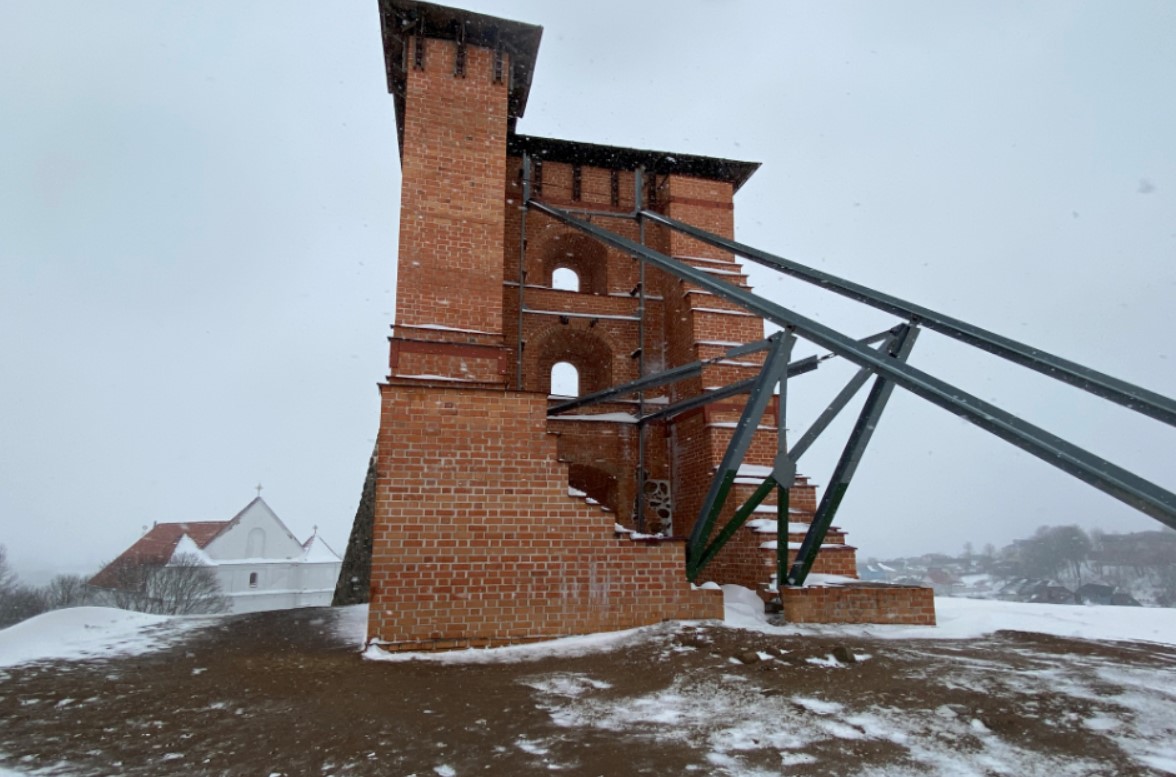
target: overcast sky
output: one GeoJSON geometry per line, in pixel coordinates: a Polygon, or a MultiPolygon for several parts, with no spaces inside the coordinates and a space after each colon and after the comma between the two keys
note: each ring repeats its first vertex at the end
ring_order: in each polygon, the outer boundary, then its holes
{"type": "MultiPolygon", "coordinates": [[[[388,326],[393,319],[399,176],[392,101],[386,90],[375,1],[53,2],[7,0],[0,37],[0,542],[30,579],[49,571],[88,571],[119,553],[154,521],[228,519],[264,487],[263,496],[301,539],[316,526],[339,552],[345,546],[378,423],[377,383],[386,375],[388,326]]],[[[1170,395],[1176,395],[1173,301],[1176,297],[1176,5],[1169,2],[614,2],[572,3],[470,0],[463,7],[545,27],[522,133],[763,162],[735,201],[738,238],[962,318],[1170,395]]],[[[1130,532],[1159,524],[899,389],[837,519],[864,556],[888,556],[1008,542],[1050,522],[1130,532]]],[[[1173,489],[1176,431],[925,333],[911,361],[1173,489]]],[[[893,320],[755,271],[757,290],[854,335],[878,331],[893,320]]],[[[790,387],[792,429],[802,430],[852,370],[833,363],[790,387]]],[[[845,424],[803,460],[801,470],[825,483],[845,424]]]]}

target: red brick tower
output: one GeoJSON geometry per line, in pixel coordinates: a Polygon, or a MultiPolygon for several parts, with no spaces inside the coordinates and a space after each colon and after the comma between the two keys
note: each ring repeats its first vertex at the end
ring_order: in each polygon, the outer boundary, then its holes
{"type": "Polygon", "coordinates": [[[506,216],[516,208],[506,198],[508,135],[524,107],[541,30],[536,27],[422,3],[387,0],[381,8],[390,89],[395,96],[403,175],[397,313],[391,345],[391,375],[381,388],[382,410],[377,452],[369,637],[392,650],[500,644],[636,626],[668,619],[721,617],[721,598],[713,591],[696,591],[683,579],[681,544],[634,541],[616,530],[615,516],[569,489],[568,464],[558,458],[556,436],[548,432],[546,392],[521,391],[507,385],[514,359],[505,339],[506,216]]]}
{"type": "MultiPolygon", "coordinates": [[[[637,204],[733,238],[733,195],[759,165],[745,162],[523,136],[513,130],[526,104],[541,28],[410,0],[380,0],[389,89],[394,96],[402,167],[402,200],[396,312],[388,381],[380,386],[382,409],[374,471],[369,638],[391,650],[494,645],[641,625],[669,619],[722,617],[720,593],[694,589],[685,578],[684,543],[744,404],[737,398],[637,425],[640,413],[759,373],[763,356],[721,361],[672,386],[548,419],[555,367],[575,368],[579,395],[723,353],[731,346],[763,338],[762,320],[699,288],[648,267],[541,213],[522,208],[524,159],[530,159],[530,191],[543,202],[574,209],[617,233],[679,258],[723,280],[746,286],[746,277],[730,255],[630,217],[637,204]],[[553,282],[560,270],[575,274],[574,290],[553,282]]],[[[764,506],[764,518],[741,530],[706,569],[705,579],[766,590],[775,566],[775,507],[764,506]]],[[[855,576],[854,551],[837,530],[830,532],[814,571],[855,576]]],[[[799,543],[815,505],[815,489],[802,478],[792,487],[792,540],[799,543]]],[[[771,468],[776,451],[776,425],[766,421],[745,457],[748,468],[771,468]]]]}

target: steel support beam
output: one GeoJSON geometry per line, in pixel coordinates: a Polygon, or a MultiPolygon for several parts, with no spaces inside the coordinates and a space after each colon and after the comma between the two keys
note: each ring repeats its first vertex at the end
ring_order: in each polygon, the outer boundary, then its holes
{"type": "Polygon", "coordinates": [[[1041,350],[921,306],[720,236],[652,211],[643,210],[642,217],[688,235],[693,238],[870,306],[899,316],[906,320],[917,319],[922,326],[971,345],[1176,427],[1176,400],[1091,369],[1041,350]]]}
{"type": "MultiPolygon", "coordinates": [[[[673,417],[687,411],[733,396],[749,392],[758,378],[750,378],[718,388],[697,396],[688,398],[646,415],[639,419],[639,423],[673,417]]],[[[815,370],[819,365],[819,357],[807,357],[788,365],[786,376],[793,377],[815,370]]]]}
{"type": "Polygon", "coordinates": [[[769,476],[758,486],[756,490],[736,511],[732,518],[720,531],[712,542],[708,544],[699,556],[697,563],[692,570],[688,563],[687,578],[693,582],[697,580],[702,571],[726,544],[739,528],[743,526],[749,518],[777,484],[774,478],[769,476]]]}
{"type": "MultiPolygon", "coordinates": [[[[852,399],[866,382],[872,372],[867,368],[863,367],[856,372],[834,399],[817,418],[792,449],[790,454],[793,461],[798,461],[812,444],[852,399]]],[[[884,350],[890,346],[898,329],[891,331],[881,350],[884,350]]]]}
{"type": "MultiPolygon", "coordinates": [[[[802,586],[815,560],[838,508],[892,393],[895,383],[880,374],[876,379],[849,437],[844,450],[834,470],[831,480],[815,513],[787,577],[787,585],[802,586]]],[[[887,357],[905,363],[914,344],[918,330],[908,324],[898,333],[885,350],[887,357]]]]}
{"type": "Polygon", "coordinates": [[[637,420],[642,424],[666,418],[670,418],[685,412],[728,398],[750,392],[760,379],[756,377],[736,382],[672,404],[661,409],[650,413],[637,420]]]}
{"type": "Polygon", "coordinates": [[[774,463],[772,479],[777,485],[776,536],[776,581],[782,580],[787,563],[787,554],[789,538],[790,498],[790,490],[796,479],[796,458],[789,452],[787,428],[788,386],[789,372],[780,379],[777,400],[777,449],[774,463]]]}
{"type": "Polygon", "coordinates": [[[766,350],[771,346],[769,340],[764,339],[733,348],[724,354],[713,358],[694,362],[621,384],[552,406],[548,411],[549,415],[559,414],[582,407],[589,406],[615,398],[647,389],[660,387],[699,373],[704,367],[729,359],[766,350]]]}
{"type": "MultiPolygon", "coordinates": [[[[701,570],[722,544],[706,546],[707,540],[738,474],[738,470],[751,443],[760,419],[772,397],[775,387],[783,377],[787,368],[787,360],[795,340],[795,335],[789,330],[771,336],[772,345],[760,374],[751,388],[749,396],[728,446],[712,480],[687,544],[687,578],[692,581],[696,580],[701,570]]],[[[729,537],[731,533],[720,533],[720,537],[729,537]]],[[[758,498],[761,503],[766,493],[758,498]]]]}
{"type": "MultiPolygon", "coordinates": [[[[527,222],[528,208],[523,207],[520,216],[520,241],[518,265],[518,303],[516,357],[516,381],[515,390],[523,391],[524,335],[524,323],[526,272],[527,222]]],[[[524,204],[531,200],[531,159],[529,154],[524,153],[522,159],[522,191],[524,204]]]]}
{"type": "Polygon", "coordinates": [[[861,366],[869,367],[910,392],[966,420],[1169,526],[1176,529],[1176,495],[1120,467],[920,370],[881,355],[831,328],[771,301],[715,278],[704,272],[614,233],[566,214],[559,209],[532,199],[529,206],[633,256],[650,262],[660,269],[731,301],[780,326],[794,328],[797,334],[861,366]]]}

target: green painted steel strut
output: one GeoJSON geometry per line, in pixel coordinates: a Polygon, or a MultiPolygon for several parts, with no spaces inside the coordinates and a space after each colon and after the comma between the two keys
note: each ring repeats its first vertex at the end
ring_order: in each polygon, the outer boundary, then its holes
{"type": "MultiPolygon", "coordinates": [[[[865,450],[877,426],[895,385],[886,376],[878,374],[862,408],[834,470],[828,489],[819,505],[788,574],[787,586],[800,586],[804,584],[865,450]]],[[[914,346],[918,331],[913,325],[904,325],[886,349],[887,356],[896,362],[905,362],[914,346]]]]}
{"type": "MultiPolygon", "coordinates": [[[[688,571],[688,578],[691,582],[695,582],[698,575],[722,548],[738,529],[742,527],[749,517],[777,485],[773,477],[768,477],[736,512],[730,521],[723,527],[715,538],[702,553],[692,574],[688,571]]],[[[717,506],[721,508],[721,503],[717,506]]]]}
{"type": "MultiPolygon", "coordinates": [[[[687,579],[693,582],[704,565],[701,559],[705,552],[704,543],[718,517],[721,512],[736,477],[738,467],[725,471],[719,480],[717,489],[710,509],[701,523],[701,531],[696,532],[701,540],[695,540],[693,536],[687,547],[687,579]]],[[[719,478],[718,472],[715,478],[719,478]]]]}
{"type": "Polygon", "coordinates": [[[687,544],[687,578],[693,581],[706,563],[702,560],[707,547],[707,540],[721,511],[764,412],[773,394],[774,388],[786,373],[791,350],[796,338],[789,329],[768,337],[771,346],[763,367],[750,390],[749,396],[728,446],[712,480],[687,544]]]}
{"type": "Polygon", "coordinates": [[[787,573],[789,537],[790,501],[790,487],[785,487],[781,485],[778,490],[777,497],[777,530],[776,534],[777,544],[776,587],[781,587],[786,579],[787,573]]]}

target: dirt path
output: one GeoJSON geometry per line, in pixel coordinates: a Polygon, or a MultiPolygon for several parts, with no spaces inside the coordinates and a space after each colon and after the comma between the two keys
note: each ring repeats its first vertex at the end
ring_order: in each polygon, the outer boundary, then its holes
{"type": "Polygon", "coordinates": [[[764,635],[715,626],[664,625],[603,653],[494,664],[382,663],[362,660],[334,626],[338,613],[325,608],[227,617],[169,650],[131,659],[22,665],[0,673],[0,765],[46,774],[209,775],[516,775],[554,772],[573,775],[681,774],[904,774],[1164,775],[1176,733],[1176,697],[1168,690],[1176,667],[1176,650],[1152,645],[1084,642],[1011,632],[973,641],[896,641],[764,635]],[[861,659],[847,666],[829,656],[840,647],[861,659]]]}

